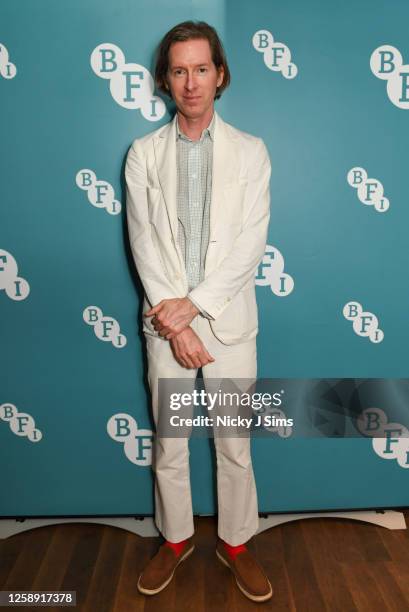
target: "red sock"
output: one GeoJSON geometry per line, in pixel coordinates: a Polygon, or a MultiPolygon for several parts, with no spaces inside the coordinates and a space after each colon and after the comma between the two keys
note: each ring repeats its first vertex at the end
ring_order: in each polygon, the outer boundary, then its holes
{"type": "Polygon", "coordinates": [[[227,553],[228,553],[231,559],[234,559],[237,554],[248,549],[245,544],[242,544],[234,546],[231,545],[222,540],[221,540],[227,553]]]}
{"type": "Polygon", "coordinates": [[[167,540],[165,541],[165,545],[168,546],[173,549],[176,555],[179,556],[183,550],[188,540],[189,539],[186,539],[176,543],[171,542],[167,540]]]}

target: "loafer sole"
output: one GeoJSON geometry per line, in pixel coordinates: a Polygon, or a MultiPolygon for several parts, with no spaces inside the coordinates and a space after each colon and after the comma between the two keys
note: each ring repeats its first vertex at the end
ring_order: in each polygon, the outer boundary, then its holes
{"type": "Polygon", "coordinates": [[[216,548],[216,553],[221,562],[228,567],[233,574],[235,578],[237,586],[246,597],[255,602],[263,602],[271,598],[273,593],[272,588],[270,582],[270,590],[267,594],[263,595],[255,595],[246,591],[237,578],[228,562],[224,558],[216,548]]]}
{"type": "Polygon", "coordinates": [[[158,593],[164,589],[171,581],[174,575],[176,569],[180,563],[189,557],[194,550],[195,546],[194,545],[184,553],[180,558],[176,564],[171,574],[162,585],[155,589],[146,589],[140,585],[140,581],[142,574],[139,577],[137,585],[138,590],[142,593],[146,595],[153,595],[158,593]]]}

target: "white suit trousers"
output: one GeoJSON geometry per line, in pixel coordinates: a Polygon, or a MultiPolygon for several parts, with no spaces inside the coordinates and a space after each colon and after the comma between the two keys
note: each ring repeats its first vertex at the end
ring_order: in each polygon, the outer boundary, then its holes
{"type": "MultiPolygon", "coordinates": [[[[250,435],[246,437],[214,437],[217,465],[218,535],[229,544],[236,545],[246,542],[257,532],[259,526],[257,493],[251,458],[250,435]]],[[[194,530],[189,461],[188,437],[173,438],[155,436],[152,465],[155,477],[155,524],[164,537],[174,543],[193,536],[194,530]]],[[[204,386],[207,393],[206,379],[235,378],[257,379],[257,358],[256,339],[233,345],[226,345],[219,341],[213,333],[208,320],[199,315],[192,320],[191,325],[215,360],[202,368],[204,386]]],[[[153,418],[156,426],[160,409],[158,398],[158,378],[196,378],[198,370],[184,368],[175,360],[169,341],[145,334],[148,360],[148,379],[151,392],[153,418]]]]}

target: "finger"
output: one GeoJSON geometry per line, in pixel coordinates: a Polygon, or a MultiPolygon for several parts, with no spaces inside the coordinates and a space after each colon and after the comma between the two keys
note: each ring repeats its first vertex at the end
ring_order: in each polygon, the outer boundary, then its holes
{"type": "Polygon", "coordinates": [[[174,337],[177,335],[178,335],[179,331],[176,330],[173,322],[171,322],[165,325],[164,323],[161,327],[161,328],[163,332],[162,336],[163,335],[169,334],[169,338],[174,337]]]}
{"type": "Polygon", "coordinates": [[[187,367],[187,365],[182,355],[177,348],[171,345],[171,347],[175,360],[183,367],[187,367]]]}
{"type": "Polygon", "coordinates": [[[204,347],[201,356],[201,358],[204,363],[201,365],[206,365],[215,361],[215,360],[205,348],[204,347]]]}
{"type": "Polygon", "coordinates": [[[183,354],[184,361],[188,364],[187,367],[191,369],[195,368],[196,367],[189,356],[186,353],[184,356],[183,354]]]}
{"type": "Polygon", "coordinates": [[[162,308],[163,302],[163,300],[156,305],[144,313],[144,316],[151,316],[157,312],[162,308]]]}
{"type": "Polygon", "coordinates": [[[191,358],[192,362],[193,360],[194,365],[196,368],[200,368],[203,364],[202,365],[202,360],[200,359],[198,355],[192,355],[191,358]]]}

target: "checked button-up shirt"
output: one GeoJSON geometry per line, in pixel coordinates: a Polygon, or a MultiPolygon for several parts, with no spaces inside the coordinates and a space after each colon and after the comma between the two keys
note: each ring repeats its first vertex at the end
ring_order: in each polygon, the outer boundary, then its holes
{"type": "MultiPolygon", "coordinates": [[[[208,127],[203,130],[199,140],[193,141],[180,130],[177,117],[176,121],[177,143],[177,201],[178,223],[178,242],[184,259],[188,283],[189,292],[204,280],[204,265],[206,253],[209,242],[210,216],[214,128],[214,114],[208,127]]],[[[195,301],[191,300],[205,317],[212,319],[195,301]]]]}

